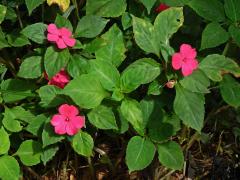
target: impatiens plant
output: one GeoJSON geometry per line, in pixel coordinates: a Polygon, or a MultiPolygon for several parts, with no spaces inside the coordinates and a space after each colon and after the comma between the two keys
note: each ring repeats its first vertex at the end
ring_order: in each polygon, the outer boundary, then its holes
{"type": "Polygon", "coordinates": [[[238,81],[240,74],[239,60],[240,40],[240,5],[238,0],[183,0],[179,1],[169,0],[71,0],[28,0],[10,1],[1,0],[0,5],[0,83],[0,179],[7,180],[19,179],[25,167],[47,165],[63,154],[75,153],[75,159],[85,157],[88,162],[90,169],[94,167],[93,161],[99,154],[105,157],[104,161],[114,173],[119,162],[107,156],[105,151],[100,148],[99,143],[108,143],[105,137],[118,142],[116,149],[121,149],[121,153],[129,172],[143,170],[156,161],[166,168],[182,171],[186,160],[184,156],[197,136],[201,134],[211,112],[220,103],[225,103],[236,109],[240,106],[240,85],[238,81]],[[194,134],[191,138],[187,136],[194,134]]]}

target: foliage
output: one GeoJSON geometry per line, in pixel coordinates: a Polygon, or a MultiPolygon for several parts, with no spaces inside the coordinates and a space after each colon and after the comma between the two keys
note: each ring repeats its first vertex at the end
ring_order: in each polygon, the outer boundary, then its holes
{"type": "Polygon", "coordinates": [[[54,158],[62,144],[66,144],[74,150],[77,155],[92,159],[95,155],[94,151],[101,134],[126,138],[126,164],[130,172],[144,169],[154,161],[155,154],[158,154],[158,161],[165,167],[176,170],[182,170],[184,162],[184,150],[181,146],[179,130],[190,128],[200,133],[204,126],[209,104],[205,97],[217,89],[221,95],[224,102],[235,108],[240,107],[240,86],[239,82],[240,70],[238,63],[239,56],[229,50],[233,47],[239,51],[240,45],[240,5],[238,0],[183,0],[179,1],[165,0],[141,0],[137,1],[125,0],[89,0],[83,1],[43,0],[7,1],[1,0],[0,5],[0,108],[0,179],[18,179],[21,175],[21,166],[33,166],[41,163],[45,165],[54,158]],[[61,135],[55,131],[52,125],[52,118],[61,104],[70,104],[78,108],[81,115],[85,117],[85,127],[80,130],[73,136],[61,135]],[[181,44],[190,44],[197,53],[198,68],[194,70],[192,74],[185,76],[172,68],[172,56],[179,53],[179,49],[181,44]],[[59,50],[50,38],[48,24],[54,24],[60,29],[67,28],[72,35],[68,41],[61,36],[57,37],[67,44],[67,48],[59,50]],[[53,78],[57,81],[60,77],[58,73],[64,69],[69,76],[66,81],[64,87],[58,87],[49,80],[53,78]],[[170,7],[158,13],[154,10],[160,3],[164,3],[170,7]],[[17,137],[21,139],[16,145],[13,139],[17,137]],[[76,45],[68,45],[70,41],[76,45]]]}

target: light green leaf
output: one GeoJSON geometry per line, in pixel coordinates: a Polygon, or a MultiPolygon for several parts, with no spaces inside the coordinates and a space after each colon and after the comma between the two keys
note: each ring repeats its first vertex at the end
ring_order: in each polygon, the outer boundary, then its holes
{"type": "Polygon", "coordinates": [[[39,44],[43,44],[45,42],[46,38],[46,34],[45,34],[47,27],[48,26],[42,23],[34,23],[36,24],[32,24],[24,28],[21,32],[21,34],[25,35],[27,37],[31,40],[39,44]]]}
{"type": "Polygon", "coordinates": [[[89,64],[87,59],[77,54],[74,54],[70,59],[68,64],[67,69],[68,74],[74,78],[75,78],[83,74],[86,74],[87,73],[89,68],[89,64]]]}
{"type": "Polygon", "coordinates": [[[69,60],[71,55],[70,54],[68,50],[69,49],[65,49],[61,51],[58,51],[51,46],[48,48],[47,49],[44,58],[44,65],[46,72],[47,73],[49,78],[53,77],[56,74],[63,68],[66,66],[69,60]]]}
{"type": "Polygon", "coordinates": [[[140,0],[140,3],[141,1],[146,8],[147,8],[148,13],[149,15],[153,6],[156,2],[158,0],[140,0]]]}
{"type": "Polygon", "coordinates": [[[154,157],[155,153],[155,147],[153,143],[149,140],[141,137],[139,136],[133,136],[128,143],[126,151],[126,163],[130,172],[137,170],[141,170],[147,167],[152,161],[154,157]]]}
{"type": "Polygon", "coordinates": [[[82,37],[89,38],[93,38],[100,34],[102,32],[106,25],[109,21],[109,20],[99,17],[101,16],[92,15],[89,15],[82,17],[78,23],[75,33],[75,37],[82,37]]]}
{"type": "Polygon", "coordinates": [[[201,49],[202,50],[207,48],[211,48],[216,47],[228,41],[229,37],[228,32],[220,26],[220,24],[216,22],[211,22],[213,23],[209,23],[205,28],[202,34],[201,49]]]}
{"type": "Polygon", "coordinates": [[[180,146],[175,142],[173,141],[169,141],[169,142],[161,144],[158,144],[158,158],[162,165],[163,165],[169,168],[176,170],[181,170],[183,167],[184,162],[184,158],[183,153],[180,146]]]}
{"type": "Polygon", "coordinates": [[[16,153],[19,157],[22,163],[27,166],[32,166],[40,163],[40,159],[42,148],[41,149],[41,144],[39,142],[32,140],[27,140],[23,142],[22,143],[19,148],[17,152],[16,153]]]}
{"type": "Polygon", "coordinates": [[[54,132],[54,128],[48,121],[46,124],[45,122],[44,128],[42,134],[42,141],[43,145],[42,147],[44,148],[48,146],[56,143],[59,142],[64,139],[64,136],[58,135],[54,132]]]}
{"type": "Polygon", "coordinates": [[[206,19],[211,21],[215,21],[220,22],[225,20],[224,6],[223,5],[220,1],[216,0],[200,0],[202,1],[196,0],[192,0],[188,5],[199,15],[206,19]]]}
{"type": "Polygon", "coordinates": [[[132,18],[130,14],[131,13],[125,12],[122,16],[121,20],[124,31],[125,30],[132,26],[132,18]]]}
{"type": "Polygon", "coordinates": [[[18,75],[19,77],[32,79],[40,77],[42,74],[42,64],[41,66],[42,60],[41,62],[42,58],[41,56],[31,56],[33,57],[26,58],[21,65],[19,70],[18,75]]]}
{"type": "Polygon", "coordinates": [[[31,15],[32,11],[44,2],[44,0],[25,0],[26,5],[29,13],[29,17],[31,15]]]}
{"type": "Polygon", "coordinates": [[[92,124],[98,128],[101,129],[118,129],[118,125],[117,127],[115,116],[111,107],[103,106],[105,105],[101,105],[91,110],[88,114],[88,119],[90,122],[92,124]]]}
{"type": "Polygon", "coordinates": [[[234,78],[229,75],[225,75],[223,78],[223,80],[220,84],[220,91],[224,101],[232,106],[237,107],[239,107],[240,105],[240,83],[234,79],[234,78]]]}
{"type": "Polygon", "coordinates": [[[127,6],[126,1],[126,0],[91,0],[87,0],[86,9],[86,13],[87,15],[92,14],[98,15],[104,17],[117,17],[121,15],[125,12],[127,6]]]}
{"type": "Polygon", "coordinates": [[[42,153],[41,156],[41,160],[42,160],[44,165],[46,165],[48,161],[50,161],[55,155],[59,149],[58,145],[56,144],[52,145],[51,145],[45,148],[45,150],[44,148],[42,153]]]}
{"type": "Polygon", "coordinates": [[[174,110],[178,117],[182,120],[185,125],[189,126],[194,129],[200,132],[203,126],[204,116],[205,111],[204,108],[205,101],[204,96],[203,94],[190,92],[179,85],[176,85],[176,96],[174,102],[174,110]]]}
{"type": "Polygon", "coordinates": [[[93,139],[92,138],[88,133],[81,131],[79,131],[73,138],[72,144],[73,150],[74,148],[74,151],[81,155],[88,157],[90,157],[92,154],[93,149],[94,145],[93,139]]]}
{"type": "Polygon", "coordinates": [[[123,99],[120,109],[121,113],[124,118],[131,123],[133,127],[140,135],[144,135],[145,131],[145,125],[143,117],[143,115],[140,104],[135,100],[129,100],[125,99],[124,101],[123,99]]]}
{"type": "Polygon", "coordinates": [[[18,132],[22,130],[22,127],[19,121],[17,119],[16,121],[16,116],[12,113],[11,109],[7,108],[5,108],[4,117],[2,122],[5,128],[10,131],[13,132],[18,132]]]}
{"type": "Polygon", "coordinates": [[[240,4],[239,0],[224,0],[225,3],[224,4],[225,12],[228,18],[229,18],[233,21],[236,22],[240,20],[240,13],[239,8],[240,10],[240,4]]]}
{"type": "Polygon", "coordinates": [[[68,84],[63,91],[63,94],[70,96],[74,102],[78,105],[83,108],[89,109],[97,107],[101,102],[104,98],[108,96],[108,94],[103,88],[100,82],[94,75],[90,74],[84,74],[76,78],[69,83],[68,84]]]}
{"type": "Polygon", "coordinates": [[[200,64],[199,67],[208,77],[210,79],[214,81],[221,81],[222,79],[222,73],[231,73],[236,76],[240,76],[240,69],[237,63],[230,59],[222,55],[214,54],[212,54],[203,59],[200,64]]]}
{"type": "Polygon", "coordinates": [[[7,156],[1,156],[0,159],[0,178],[3,180],[19,180],[20,176],[20,168],[18,162],[15,158],[5,155],[7,156]]]}
{"type": "Polygon", "coordinates": [[[0,4],[0,24],[1,24],[5,17],[7,11],[7,7],[0,4]]]}
{"type": "Polygon", "coordinates": [[[210,84],[210,82],[207,76],[200,70],[196,70],[189,76],[187,76],[180,80],[180,84],[186,89],[192,92],[203,93],[209,93],[208,87],[210,84]]]}
{"type": "Polygon", "coordinates": [[[10,142],[9,135],[5,130],[3,127],[0,129],[0,155],[7,153],[10,147],[10,142]]]}
{"type": "Polygon", "coordinates": [[[36,136],[41,136],[41,133],[43,129],[44,124],[47,120],[47,117],[45,115],[41,114],[33,118],[29,124],[26,128],[26,130],[36,136]]]}
{"type": "Polygon", "coordinates": [[[134,90],[140,86],[142,84],[146,84],[151,82],[158,76],[159,76],[161,71],[160,64],[158,63],[154,60],[150,58],[142,58],[144,59],[140,59],[129,65],[122,73],[120,81],[122,91],[128,93],[134,90]]]}
{"type": "Polygon", "coordinates": [[[120,74],[115,66],[110,63],[110,62],[100,60],[96,59],[98,60],[91,60],[90,63],[90,68],[89,72],[99,79],[103,87],[107,90],[112,91],[117,87],[119,86],[120,78],[120,74]]]}
{"type": "Polygon", "coordinates": [[[122,32],[115,23],[106,33],[101,36],[105,43],[105,45],[98,50],[96,52],[96,58],[99,60],[107,61],[118,67],[124,60],[126,56],[125,55],[126,49],[124,45],[123,36],[122,32]]]}

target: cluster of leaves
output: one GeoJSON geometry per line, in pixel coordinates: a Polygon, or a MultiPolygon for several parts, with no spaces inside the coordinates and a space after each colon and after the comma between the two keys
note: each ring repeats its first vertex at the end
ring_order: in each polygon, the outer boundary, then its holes
{"type": "MultiPolygon", "coordinates": [[[[226,56],[230,42],[235,42],[236,46],[240,46],[240,5],[238,0],[183,0],[179,1],[165,0],[161,2],[173,7],[157,14],[153,10],[161,1],[152,0],[129,1],[125,0],[87,0],[86,4],[73,1],[70,7],[70,1],[54,0],[48,0],[46,5],[45,0],[3,1],[0,7],[0,55],[1,69],[0,102],[3,109],[0,115],[0,179],[18,179],[20,175],[19,162],[29,167],[41,163],[45,164],[54,157],[59,148],[59,142],[66,142],[70,143],[75,152],[80,155],[88,157],[93,156],[94,142],[92,137],[95,132],[101,130],[120,135],[127,133],[132,136],[128,143],[126,151],[126,163],[130,171],[145,169],[152,161],[157,150],[160,163],[168,168],[177,169],[183,169],[184,158],[181,146],[171,139],[181,128],[182,123],[200,132],[204,125],[205,106],[205,94],[210,93],[211,86],[218,87],[225,102],[235,107],[240,106],[240,85],[236,79],[240,74],[240,68],[234,60],[226,56]],[[179,49],[179,44],[186,43],[184,36],[200,38],[197,33],[201,34],[197,28],[208,23],[202,33],[200,50],[210,49],[198,56],[200,66],[191,75],[184,77],[171,69],[171,58],[174,52],[179,49]],[[86,128],[80,131],[72,137],[56,135],[49,122],[58,107],[63,103],[76,104],[86,117],[86,128]],[[54,45],[47,42],[46,37],[46,30],[49,23],[54,23],[59,27],[65,27],[72,31],[77,43],[73,48],[58,50],[54,45]],[[63,68],[66,70],[72,79],[64,89],[48,84],[43,75],[45,71],[51,78],[63,68]],[[166,88],[165,84],[171,80],[174,82],[176,91],[166,88]],[[223,53],[220,45],[226,43],[223,53]],[[54,4],[59,5],[60,11],[57,6],[47,6],[54,4]],[[191,31],[195,26],[196,32],[191,31]],[[190,21],[196,21],[197,25],[190,21]]],[[[199,47],[199,39],[191,42],[195,47],[199,47]]]]}

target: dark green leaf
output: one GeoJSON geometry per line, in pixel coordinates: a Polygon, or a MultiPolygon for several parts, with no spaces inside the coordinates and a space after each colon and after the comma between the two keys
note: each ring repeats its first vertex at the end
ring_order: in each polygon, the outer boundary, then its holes
{"type": "Polygon", "coordinates": [[[75,78],[83,74],[86,74],[88,72],[89,66],[88,60],[81,56],[76,54],[74,54],[70,59],[67,67],[67,71],[71,77],[75,78]]]}
{"type": "Polygon", "coordinates": [[[240,13],[239,8],[240,10],[240,4],[239,0],[224,0],[225,3],[224,4],[225,12],[228,18],[229,18],[233,21],[236,22],[240,20],[240,13]]]}
{"type": "Polygon", "coordinates": [[[58,145],[56,144],[52,145],[51,145],[45,148],[45,150],[44,148],[42,153],[41,156],[41,160],[42,160],[44,165],[46,165],[46,163],[52,159],[55,155],[59,149],[58,145]]]}
{"type": "Polygon", "coordinates": [[[30,16],[32,12],[32,11],[44,2],[44,0],[25,0],[26,5],[29,13],[30,16]]]}

